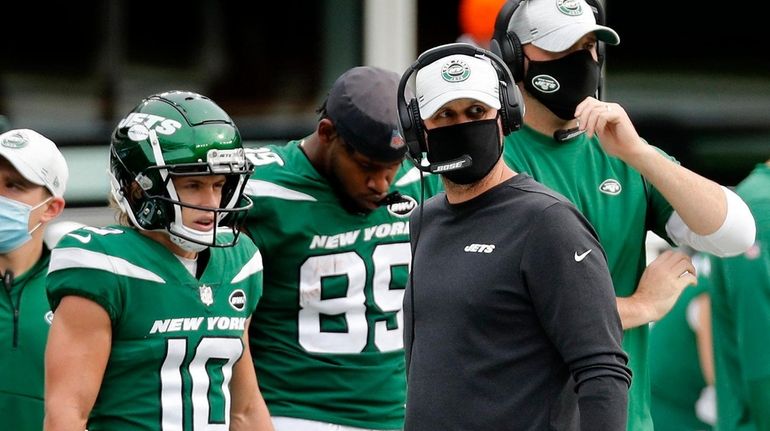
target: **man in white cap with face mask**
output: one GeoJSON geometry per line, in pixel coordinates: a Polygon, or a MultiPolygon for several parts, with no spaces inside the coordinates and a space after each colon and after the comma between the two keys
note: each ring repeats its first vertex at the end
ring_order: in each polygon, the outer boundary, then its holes
{"type": "Polygon", "coordinates": [[[3,287],[0,293],[0,342],[3,347],[0,351],[0,414],[6,428],[18,431],[40,431],[43,426],[43,392],[44,350],[52,317],[45,290],[45,281],[51,252],[43,242],[45,226],[62,213],[65,203],[63,196],[68,176],[66,161],[54,143],[37,132],[27,129],[17,129],[3,133],[0,138],[0,283],[3,287]]]}
{"type": "Polygon", "coordinates": [[[602,4],[594,0],[509,0],[502,8],[496,22],[492,50],[499,52],[512,71],[526,102],[527,112],[521,132],[506,136],[503,158],[512,169],[532,175],[535,179],[569,198],[593,225],[606,252],[617,298],[617,304],[624,330],[623,343],[635,381],[629,394],[629,430],[652,430],[652,422],[649,411],[650,393],[647,359],[648,323],[658,320],[669,311],[684,288],[697,280],[691,273],[684,273],[683,265],[691,266],[688,256],[677,252],[666,252],[645,273],[645,233],[650,229],[674,245],[684,245],[719,256],[734,256],[747,250],[753,243],[756,231],[753,217],[745,203],[732,191],[683,167],[673,159],[641,138],[621,104],[599,100],[603,44],[617,45],[620,40],[616,32],[603,24],[602,4]]]}

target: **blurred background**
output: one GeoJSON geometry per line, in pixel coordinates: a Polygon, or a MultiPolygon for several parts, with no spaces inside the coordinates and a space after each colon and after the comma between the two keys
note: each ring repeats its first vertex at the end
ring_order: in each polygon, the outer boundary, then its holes
{"type": "MultiPolygon", "coordinates": [[[[233,117],[249,146],[301,138],[313,131],[317,109],[334,79],[347,68],[362,64],[376,65],[401,73],[426,49],[458,40],[459,35],[485,27],[490,3],[500,4],[500,0],[301,0],[287,3],[198,0],[178,1],[90,1],[47,3],[11,2],[4,6],[3,56],[0,60],[0,112],[7,127],[36,129],[60,145],[71,168],[71,180],[66,196],[68,207],[64,217],[90,224],[111,223],[111,212],[105,209],[108,188],[106,174],[109,139],[113,126],[145,96],[167,90],[192,90],[211,97],[233,117]]],[[[607,23],[621,35],[621,45],[607,48],[605,99],[619,102],[626,108],[641,135],[681,161],[687,167],[726,185],[736,185],[756,164],[770,158],[770,59],[756,34],[762,32],[761,11],[751,11],[761,5],[739,4],[735,7],[686,2],[635,2],[607,0],[605,4],[607,23]]]]}

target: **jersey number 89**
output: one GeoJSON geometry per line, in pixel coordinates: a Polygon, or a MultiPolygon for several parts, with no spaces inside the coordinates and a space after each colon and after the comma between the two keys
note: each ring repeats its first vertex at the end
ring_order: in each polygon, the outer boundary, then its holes
{"type": "MultiPolygon", "coordinates": [[[[300,280],[299,343],[306,351],[317,353],[332,353],[349,354],[362,352],[366,346],[369,333],[366,312],[366,299],[364,289],[367,277],[366,266],[363,258],[354,251],[311,257],[300,268],[300,280]],[[340,275],[347,276],[348,282],[347,294],[343,297],[322,299],[321,278],[340,275]],[[322,332],[321,327],[321,315],[344,315],[348,330],[344,332],[322,332]]],[[[373,301],[383,313],[396,312],[397,328],[388,330],[386,321],[377,321],[374,326],[374,344],[381,352],[397,350],[403,348],[402,328],[403,324],[403,316],[402,305],[404,289],[390,289],[392,266],[410,266],[410,254],[409,243],[402,243],[381,244],[375,247],[372,257],[374,272],[372,280],[373,301]]]]}

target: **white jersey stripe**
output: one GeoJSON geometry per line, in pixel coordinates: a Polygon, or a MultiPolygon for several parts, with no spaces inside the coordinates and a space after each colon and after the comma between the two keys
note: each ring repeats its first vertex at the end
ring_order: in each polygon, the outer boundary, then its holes
{"type": "Polygon", "coordinates": [[[165,284],[165,280],[156,274],[146,269],[131,263],[121,258],[97,252],[71,247],[67,248],[57,248],[52,251],[48,274],[58,270],[73,268],[84,268],[101,270],[128,277],[156,282],[165,284]]]}
{"type": "Polygon", "coordinates": [[[293,190],[287,188],[267,181],[250,179],[245,189],[245,194],[252,196],[265,197],[273,197],[286,200],[299,201],[316,201],[317,199],[307,194],[293,190]]]}
{"type": "Polygon", "coordinates": [[[258,249],[253,257],[246,263],[236,276],[232,279],[231,284],[237,283],[243,280],[247,277],[253,274],[257,273],[263,269],[263,263],[261,254],[258,249]]]}

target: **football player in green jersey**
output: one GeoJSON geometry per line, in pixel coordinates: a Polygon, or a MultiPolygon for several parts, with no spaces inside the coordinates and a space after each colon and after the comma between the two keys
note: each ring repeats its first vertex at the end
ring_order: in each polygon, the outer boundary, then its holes
{"type": "Polygon", "coordinates": [[[767,341],[770,330],[770,160],[756,166],[749,176],[737,185],[736,192],[745,199],[757,220],[757,240],[743,255],[727,258],[717,258],[710,255],[711,267],[709,282],[711,296],[717,408],[717,429],[721,431],[770,431],[770,346],[767,341]]]}
{"type": "Polygon", "coordinates": [[[0,135],[0,283],[2,287],[0,294],[0,365],[0,415],[5,429],[20,431],[39,431],[43,425],[44,406],[43,401],[44,383],[43,378],[45,345],[52,317],[45,290],[45,282],[50,256],[49,248],[44,244],[44,231],[52,220],[61,214],[65,204],[63,197],[68,176],[66,160],[53,142],[36,132],[28,129],[16,129],[0,135]]]}
{"type": "MultiPolygon", "coordinates": [[[[410,263],[408,216],[421,199],[420,173],[404,161],[406,146],[397,128],[396,105],[398,74],[373,67],[355,67],[345,72],[335,82],[321,108],[316,130],[308,137],[282,145],[259,148],[249,155],[257,166],[245,192],[255,201],[245,227],[264,255],[264,293],[251,325],[251,349],[261,388],[277,430],[324,430],[399,429],[403,426],[405,387],[402,299],[410,263]]],[[[425,177],[426,194],[432,194],[438,183],[436,175],[425,177]]]]}
{"type": "MultiPolygon", "coordinates": [[[[730,190],[685,168],[641,138],[621,105],[598,100],[604,44],[619,44],[619,35],[605,24],[601,0],[507,0],[498,15],[491,48],[504,58],[522,91],[527,110],[521,131],[506,136],[504,159],[515,171],[528,173],[538,181],[570,199],[593,225],[607,254],[622,323],[625,330],[623,342],[634,377],[629,396],[628,430],[640,431],[654,429],[649,409],[650,393],[647,357],[648,323],[659,319],[671,308],[684,287],[695,282],[695,278],[670,271],[664,276],[644,276],[646,231],[651,230],[672,243],[723,256],[740,254],[751,246],[755,235],[754,220],[744,202],[730,190]]],[[[677,251],[676,259],[690,259],[677,251]]]]}
{"type": "Polygon", "coordinates": [[[112,137],[110,159],[112,197],[119,208],[121,224],[101,228],[85,227],[64,235],[52,253],[47,289],[55,315],[46,352],[45,430],[152,430],[156,431],[237,430],[273,430],[269,415],[258,387],[247,343],[248,322],[261,294],[261,256],[254,244],[240,233],[239,225],[251,202],[241,194],[253,167],[245,157],[239,132],[228,115],[210,99],[191,92],[167,92],[147,97],[117,125],[112,137]]]}

